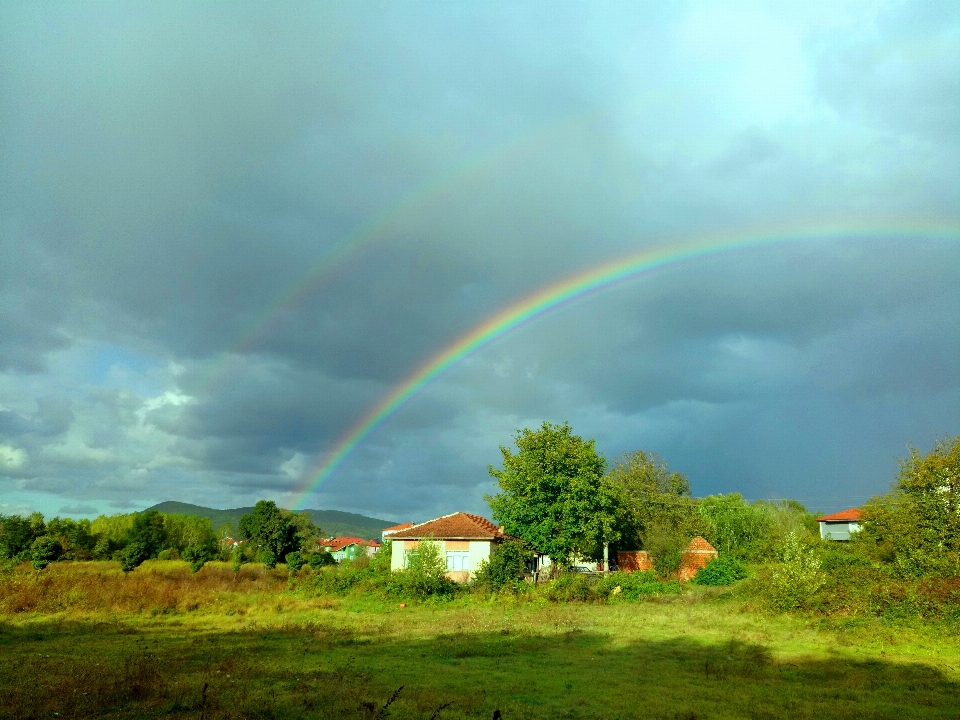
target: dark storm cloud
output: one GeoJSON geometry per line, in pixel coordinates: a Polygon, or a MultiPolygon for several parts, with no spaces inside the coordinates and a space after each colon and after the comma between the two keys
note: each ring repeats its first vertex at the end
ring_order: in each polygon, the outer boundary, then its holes
{"type": "MultiPolygon", "coordinates": [[[[810,14],[748,4],[680,7],[348,6],[185,5],[4,6],[0,23],[0,251],[0,491],[25,506],[72,509],[133,507],[173,497],[222,506],[248,503],[265,494],[286,502],[347,430],[396,383],[490,314],[548,282],[637,249],[712,232],[752,234],[755,228],[952,221],[958,209],[957,14],[938,5],[823,8],[810,14]],[[351,235],[360,241],[314,279],[307,273],[351,235]]],[[[483,510],[490,464],[517,427],[567,419],[611,456],[643,446],[691,474],[697,490],[790,495],[803,488],[824,499],[877,491],[908,440],[923,443],[956,429],[960,314],[957,243],[881,236],[856,242],[833,239],[719,255],[653,274],[542,318],[455,365],[370,433],[322,487],[315,502],[402,519],[461,509],[483,510]]]]}

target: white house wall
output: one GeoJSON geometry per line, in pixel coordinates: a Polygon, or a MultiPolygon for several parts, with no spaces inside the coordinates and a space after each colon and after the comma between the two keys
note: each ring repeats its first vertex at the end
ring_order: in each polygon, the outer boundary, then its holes
{"type": "Polygon", "coordinates": [[[838,541],[845,541],[850,539],[851,535],[861,529],[860,523],[856,522],[820,522],[820,533],[822,539],[828,539],[838,541]]]}
{"type": "MultiPolygon", "coordinates": [[[[455,580],[464,581],[473,576],[482,562],[489,559],[491,545],[491,541],[485,540],[473,540],[469,541],[453,540],[438,540],[442,555],[445,559],[447,550],[468,550],[468,573],[457,572],[448,574],[455,580]],[[462,575],[469,575],[463,578],[462,575]],[[464,548],[464,544],[469,546],[464,548]]],[[[396,571],[404,568],[405,553],[417,549],[419,545],[419,540],[404,540],[398,539],[392,541],[391,571],[396,571]]]]}

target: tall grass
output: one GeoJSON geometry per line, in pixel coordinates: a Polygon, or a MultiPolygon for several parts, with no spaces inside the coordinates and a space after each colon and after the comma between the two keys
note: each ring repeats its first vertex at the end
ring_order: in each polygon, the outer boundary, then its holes
{"type": "Polygon", "coordinates": [[[117,562],[88,562],[54,563],[41,572],[31,571],[26,564],[5,572],[0,579],[0,614],[76,612],[101,613],[128,613],[186,611],[218,607],[230,598],[277,594],[283,592],[287,585],[287,573],[280,569],[270,569],[257,565],[245,565],[237,575],[227,563],[215,562],[209,563],[196,573],[191,572],[188,564],[181,561],[147,561],[134,572],[124,573],[117,562]]]}

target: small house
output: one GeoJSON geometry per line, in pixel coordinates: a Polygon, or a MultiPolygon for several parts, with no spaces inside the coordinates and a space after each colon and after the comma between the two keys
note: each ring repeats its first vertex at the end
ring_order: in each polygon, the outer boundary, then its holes
{"type": "Polygon", "coordinates": [[[379,542],[356,537],[334,537],[322,541],[321,544],[324,549],[332,555],[337,562],[341,562],[345,560],[352,560],[363,554],[371,556],[379,550],[380,546],[379,542]]]}
{"type": "Polygon", "coordinates": [[[410,553],[417,550],[421,541],[428,540],[436,542],[440,545],[440,552],[446,561],[447,577],[458,582],[468,582],[483,561],[488,559],[494,546],[510,537],[490,521],[480,516],[462,512],[458,512],[390,533],[388,538],[392,543],[392,571],[401,570],[407,566],[410,553]]]}
{"type": "Polygon", "coordinates": [[[852,534],[861,529],[861,511],[857,508],[852,508],[818,518],[821,538],[826,540],[841,541],[849,541],[852,534]]]}

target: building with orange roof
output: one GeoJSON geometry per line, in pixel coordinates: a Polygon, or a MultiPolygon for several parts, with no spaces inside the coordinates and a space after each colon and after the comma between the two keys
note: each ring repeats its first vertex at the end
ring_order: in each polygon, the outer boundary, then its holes
{"type": "Polygon", "coordinates": [[[362,554],[366,554],[372,557],[380,548],[380,542],[373,540],[368,540],[356,537],[334,537],[322,541],[321,544],[324,549],[332,555],[337,562],[354,559],[362,554]]]}
{"type": "Polygon", "coordinates": [[[861,529],[861,511],[857,508],[851,508],[821,517],[817,519],[820,525],[821,538],[826,540],[843,541],[849,541],[851,535],[861,529]]]}
{"type": "Polygon", "coordinates": [[[469,580],[483,561],[488,560],[493,546],[510,537],[492,522],[480,516],[462,512],[458,512],[394,531],[388,536],[392,544],[392,570],[400,570],[407,566],[410,553],[417,550],[421,541],[430,540],[440,544],[440,550],[446,561],[448,577],[458,582],[465,582],[469,580]]]}

